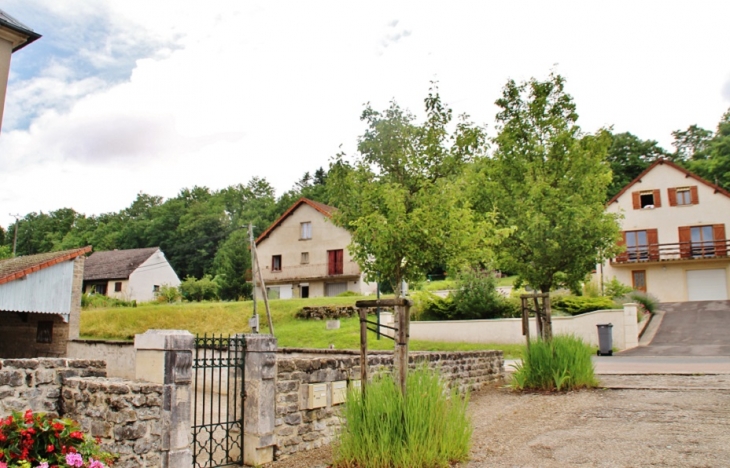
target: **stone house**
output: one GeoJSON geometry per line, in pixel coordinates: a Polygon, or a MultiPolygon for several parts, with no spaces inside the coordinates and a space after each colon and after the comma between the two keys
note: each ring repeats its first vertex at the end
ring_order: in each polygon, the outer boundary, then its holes
{"type": "MultiPolygon", "coordinates": [[[[356,262],[352,258],[348,248],[352,241],[351,234],[345,229],[334,225],[330,219],[336,208],[301,197],[278,219],[261,234],[255,242],[260,266],[269,297],[283,299],[334,296],[346,291],[352,291],[361,294],[371,294],[376,292],[376,284],[366,282],[364,276],[356,262]]],[[[257,296],[261,297],[260,284],[257,280],[257,296]]]]}
{"type": "Polygon", "coordinates": [[[31,29],[0,9],[0,129],[2,126],[2,122],[6,90],[9,76],[11,57],[13,53],[42,37],[31,29]]]}
{"type": "Polygon", "coordinates": [[[141,302],[154,300],[156,294],[163,285],[177,287],[181,284],[177,275],[159,247],[94,252],[87,260],[84,275],[84,292],[101,294],[118,299],[141,302]]]}
{"type": "Polygon", "coordinates": [[[621,255],[598,266],[597,273],[605,282],[615,277],[623,283],[656,296],[661,302],[674,302],[716,300],[729,300],[730,260],[727,227],[730,222],[730,192],[667,160],[660,159],[650,166],[608,202],[606,212],[621,214],[622,243],[627,248],[621,255]]]}
{"type": "Polygon", "coordinates": [[[67,344],[69,340],[77,339],[79,335],[82,283],[85,254],[91,251],[91,246],[84,248],[17,257],[0,261],[0,357],[7,358],[36,357],[61,357],[67,355],[67,344]]]}

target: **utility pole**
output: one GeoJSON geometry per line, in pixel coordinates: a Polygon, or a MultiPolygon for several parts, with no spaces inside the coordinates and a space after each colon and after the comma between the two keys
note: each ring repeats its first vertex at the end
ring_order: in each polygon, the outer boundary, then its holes
{"type": "Polygon", "coordinates": [[[253,305],[253,316],[249,322],[253,333],[259,333],[259,318],[257,312],[256,285],[255,272],[256,274],[256,253],[253,232],[253,227],[252,223],[249,223],[248,232],[249,230],[249,235],[251,258],[252,291],[253,305]]]}
{"type": "Polygon", "coordinates": [[[14,232],[13,249],[12,253],[13,259],[16,255],[17,235],[19,219],[20,219],[20,215],[18,214],[12,215],[14,214],[8,214],[16,219],[16,221],[14,224],[14,232]]]}

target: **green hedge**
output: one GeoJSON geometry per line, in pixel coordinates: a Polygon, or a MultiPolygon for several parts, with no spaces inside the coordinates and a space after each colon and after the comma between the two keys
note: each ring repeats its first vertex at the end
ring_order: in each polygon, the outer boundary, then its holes
{"type": "Polygon", "coordinates": [[[616,305],[612,299],[607,297],[570,296],[561,296],[552,300],[552,304],[553,308],[563,311],[572,315],[576,315],[598,310],[616,309],[616,305]]]}

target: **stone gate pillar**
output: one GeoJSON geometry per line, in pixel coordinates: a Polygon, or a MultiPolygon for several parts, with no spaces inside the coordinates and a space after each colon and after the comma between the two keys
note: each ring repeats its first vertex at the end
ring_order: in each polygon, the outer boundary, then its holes
{"type": "Polygon", "coordinates": [[[194,346],[194,335],[185,330],[150,330],[135,336],[136,366],[136,378],[164,385],[163,394],[163,408],[167,415],[167,427],[163,427],[161,463],[162,468],[192,468],[191,435],[192,437],[191,416],[192,353],[194,346]]]}
{"type": "Polygon", "coordinates": [[[627,303],[623,305],[624,309],[624,329],[625,349],[629,349],[637,347],[639,345],[638,330],[638,320],[637,316],[638,312],[638,305],[634,303],[627,303]]]}
{"type": "Polygon", "coordinates": [[[272,462],[274,457],[275,435],[275,413],[277,362],[276,356],[277,344],[276,338],[270,335],[248,334],[243,335],[246,343],[245,362],[244,439],[244,463],[253,467],[272,462]]]}

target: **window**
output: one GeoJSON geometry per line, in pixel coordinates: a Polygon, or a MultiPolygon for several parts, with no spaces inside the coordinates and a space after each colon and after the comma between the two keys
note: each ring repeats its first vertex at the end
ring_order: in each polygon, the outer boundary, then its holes
{"type": "Polygon", "coordinates": [[[37,343],[45,343],[49,344],[52,343],[53,325],[53,321],[39,321],[37,327],[37,343]]]}
{"type": "Polygon", "coordinates": [[[97,294],[106,295],[107,289],[107,285],[108,284],[105,283],[101,284],[95,284],[92,286],[93,290],[92,292],[97,294]]]}
{"type": "Polygon", "coordinates": [[[328,251],[328,275],[338,275],[343,274],[343,250],[342,249],[338,250],[332,250],[328,251]]]}
{"type": "Polygon", "coordinates": [[[646,292],[646,270],[639,270],[637,271],[632,271],[632,285],[635,290],[646,292]]]}
{"type": "Polygon", "coordinates": [[[115,292],[121,292],[122,290],[122,282],[115,282],[114,289],[115,292]]]}
{"type": "Polygon", "coordinates": [[[687,187],[668,188],[668,193],[670,206],[682,206],[695,205],[699,203],[698,188],[697,186],[689,186],[687,187]]]}
{"type": "Polygon", "coordinates": [[[275,255],[273,256],[272,257],[272,271],[281,271],[282,267],[282,259],[281,255],[275,255]]]}
{"type": "Polygon", "coordinates": [[[649,256],[648,239],[647,230],[642,230],[640,231],[629,231],[625,233],[628,259],[630,261],[648,260],[649,256]]]}
{"type": "Polygon", "coordinates": [[[154,293],[158,293],[160,290],[160,285],[153,285],[153,291],[154,293]]]}
{"type": "Polygon", "coordinates": [[[694,257],[710,257],[715,255],[713,230],[713,226],[698,226],[690,228],[691,238],[691,255],[694,257]]]}
{"type": "Polygon", "coordinates": [[[660,191],[658,190],[637,191],[632,193],[633,205],[633,209],[650,209],[657,208],[661,207],[661,202],[660,191]]]}
{"type": "Polygon", "coordinates": [[[687,205],[691,204],[691,196],[689,188],[683,188],[681,189],[677,189],[676,194],[676,205],[687,205]]]}
{"type": "Polygon", "coordinates": [[[301,222],[300,240],[308,240],[312,238],[312,227],[311,222],[303,222],[302,224],[301,222]]]}
{"type": "Polygon", "coordinates": [[[307,252],[302,252],[301,255],[301,264],[308,264],[309,262],[309,253],[307,252]]]}
{"type": "Polygon", "coordinates": [[[309,298],[309,285],[302,285],[300,288],[300,294],[301,298],[309,298]]]}

